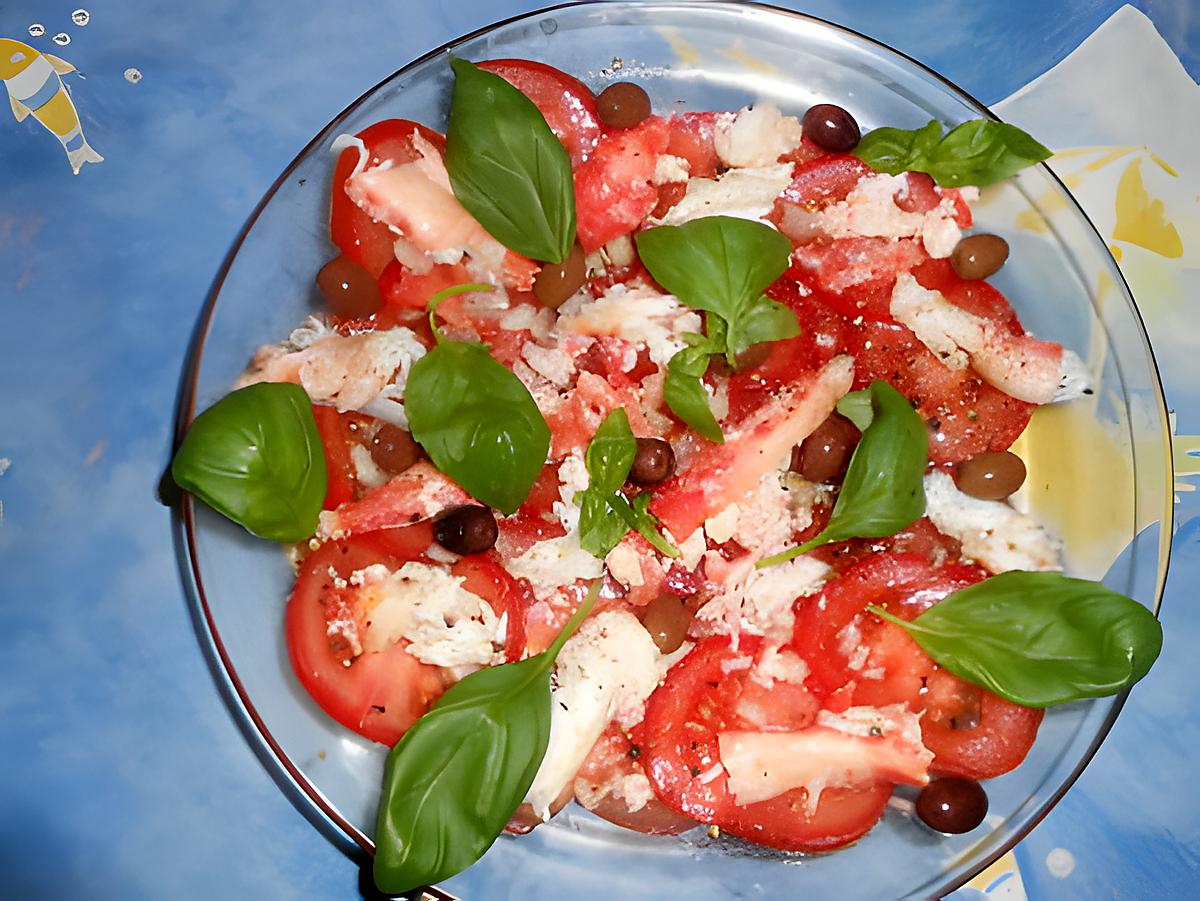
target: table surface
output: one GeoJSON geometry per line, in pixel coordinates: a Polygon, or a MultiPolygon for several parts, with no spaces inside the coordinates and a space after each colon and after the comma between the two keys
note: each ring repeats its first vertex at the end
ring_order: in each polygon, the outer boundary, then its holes
{"type": "MultiPolygon", "coordinates": [[[[0,485],[0,602],[8,636],[0,664],[0,896],[16,898],[356,898],[363,890],[359,868],[312,827],[277,788],[236,727],[200,650],[179,578],[169,513],[156,499],[156,483],[170,456],[174,402],[187,342],[216,268],[254,204],[298,149],[352,98],[431,46],[538,4],[513,0],[358,4],[216,0],[193,4],[150,2],[96,5],[85,28],[70,21],[81,0],[3,0],[0,32],[69,59],[81,72],[71,80],[87,137],[108,159],[73,178],[61,151],[35,121],[0,124],[0,380],[0,485]],[[44,24],[45,38],[28,38],[31,23],[44,24]],[[72,38],[64,47],[50,43],[58,31],[72,38]]],[[[1029,897],[1187,898],[1200,863],[1200,820],[1184,768],[1200,734],[1200,700],[1191,686],[1191,639],[1200,638],[1200,612],[1188,602],[1199,571],[1200,504],[1192,493],[1177,506],[1176,552],[1162,615],[1168,639],[1163,659],[1135,692],[1107,742],[1073,791],[1017,849],[1029,897]],[[1074,858],[1074,873],[1063,879],[1056,863],[1074,858]]],[[[938,0],[900,15],[883,0],[783,4],[856,28],[927,63],[987,103],[1000,100],[1061,60],[1120,5],[1116,0],[1029,0],[987,5],[938,0]]],[[[1139,3],[1195,79],[1200,71],[1200,12],[1192,0],[1139,3]]],[[[1191,397],[1186,373],[1166,372],[1168,399],[1177,405],[1191,397]]]]}

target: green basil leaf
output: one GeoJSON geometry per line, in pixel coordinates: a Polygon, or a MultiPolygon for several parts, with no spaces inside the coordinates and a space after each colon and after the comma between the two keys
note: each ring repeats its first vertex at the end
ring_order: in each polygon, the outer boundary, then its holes
{"type": "Polygon", "coordinates": [[[867,609],[905,629],[934,661],[957,676],[1023,706],[1040,708],[1079,699],[1116,694],[1144,677],[1162,650],[1162,627],[1148,608],[1098,583],[1067,577],[1058,573],[1012,571],[956,591],[908,623],[873,605],[867,609]]]}
{"type": "Polygon", "coordinates": [[[575,238],[576,224],[574,185],[569,157],[535,105],[527,97],[501,77],[481,69],[461,58],[451,59],[455,82],[447,135],[445,162],[454,196],[489,233],[508,248],[533,259],[557,263],[564,261],[575,238]]]}
{"type": "Polygon", "coordinates": [[[579,528],[580,532],[580,545],[585,551],[602,560],[618,545],[630,527],[620,513],[616,506],[619,495],[614,492],[608,495],[588,489],[582,492],[578,499],[581,508],[579,528]]]}
{"type": "Polygon", "coordinates": [[[870,389],[862,389],[843,396],[836,404],[837,411],[852,422],[861,432],[865,432],[872,421],[874,416],[870,389]]]}
{"type": "Polygon", "coordinates": [[[922,516],[925,510],[923,478],[927,463],[928,436],[924,423],[907,400],[885,381],[875,381],[869,387],[874,415],[853,454],[829,522],[817,536],[801,545],[760,561],[760,568],[790,559],[822,545],[851,538],[885,537],[896,533],[922,516]]]}
{"type": "Polygon", "coordinates": [[[173,481],[212,508],[260,537],[291,544],[313,535],[326,493],[328,472],[309,397],[298,384],[260,383],[234,391],[200,414],[191,425],[171,464],[173,481]]]}
{"type": "Polygon", "coordinates": [[[891,174],[907,171],[920,171],[931,175],[939,185],[954,187],[966,185],[986,186],[1004,179],[1029,166],[1048,158],[1051,152],[1025,132],[1012,125],[988,119],[977,119],[960,124],[942,137],[940,124],[933,120],[919,130],[910,131],[888,128],[876,129],[864,136],[853,153],[877,170],[891,174]]]}
{"type": "Polygon", "coordinates": [[[525,660],[482,669],[454,684],[392,749],[387,760],[375,835],[376,849],[373,872],[377,886],[386,893],[401,893],[451,877],[477,861],[494,842],[531,787],[548,744],[551,714],[550,672],[559,651],[593,607],[601,584],[598,580],[548,650],[525,660]]]}
{"type": "Polygon", "coordinates": [[[926,171],[921,168],[942,136],[942,125],[936,120],[931,120],[924,127],[914,130],[906,130],[890,127],[877,128],[865,134],[852,152],[879,172],[896,175],[908,171],[926,171]]]}
{"type": "Polygon", "coordinates": [[[729,326],[726,352],[731,365],[735,364],[737,356],[755,344],[794,337],[800,334],[800,328],[795,314],[789,307],[761,295],[756,301],[749,305],[741,317],[729,326]]]}
{"type": "Polygon", "coordinates": [[[679,226],[660,226],[639,232],[635,237],[640,259],[658,283],[691,307],[715,313],[732,325],[740,320],[745,311],[788,267],[791,244],[785,236],[764,224],[727,216],[710,216],[696,219],[679,226]]]}
{"type": "Polygon", "coordinates": [[[585,453],[585,462],[589,477],[588,489],[601,494],[610,494],[619,490],[626,481],[637,451],[637,443],[629,425],[627,414],[623,408],[618,407],[608,414],[595,433],[585,453]]]}
{"type": "Polygon", "coordinates": [[[550,431],[529,391],[512,372],[495,360],[483,346],[463,342],[443,341],[412,366],[405,392],[405,408],[413,437],[426,450],[435,466],[480,501],[511,515],[520,506],[542,469],[550,445],[550,431]]]}
{"type": "Polygon", "coordinates": [[[648,510],[651,494],[643,492],[634,496],[631,501],[625,499],[623,495],[618,495],[619,502],[615,504],[617,511],[629,527],[636,531],[658,551],[671,558],[678,558],[681,554],[680,550],[664,537],[659,530],[659,519],[648,510]]]}
{"type": "Polygon", "coordinates": [[[709,396],[700,380],[707,369],[710,355],[704,347],[688,347],[679,351],[669,360],[663,388],[665,402],[675,415],[704,438],[719,444],[724,442],[723,433],[709,406],[709,396]]]}

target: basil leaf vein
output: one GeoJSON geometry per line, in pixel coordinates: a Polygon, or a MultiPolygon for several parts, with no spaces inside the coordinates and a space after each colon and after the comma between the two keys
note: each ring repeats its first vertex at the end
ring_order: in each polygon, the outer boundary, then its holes
{"type": "Polygon", "coordinates": [[[874,381],[869,387],[873,415],[854,452],[828,524],[817,536],[805,543],[758,562],[756,566],[760,568],[791,559],[822,545],[851,538],[885,537],[896,533],[922,516],[925,510],[923,476],[927,464],[928,438],[924,423],[903,395],[885,381],[874,381]]]}
{"type": "Polygon", "coordinates": [[[401,893],[448,878],[472,865],[489,849],[528,792],[544,756],[549,738],[551,711],[550,672],[561,648],[593,608],[601,583],[597,580],[548,650],[525,660],[481,669],[455,684],[408,730],[388,755],[376,828],[376,854],[372,873],[381,891],[401,893]]]}
{"type": "Polygon", "coordinates": [[[977,119],[960,124],[944,135],[940,123],[933,119],[920,129],[910,131],[893,128],[878,128],[865,135],[853,152],[861,159],[879,171],[894,175],[907,171],[918,171],[930,174],[939,185],[954,187],[966,185],[986,186],[1002,180],[1031,165],[1049,158],[1052,152],[1016,126],[989,119],[977,119]]]}
{"type": "Polygon", "coordinates": [[[1113,695],[1144,678],[1162,649],[1162,626],[1147,607],[1096,582],[1070,578],[1056,572],[1006,572],[955,592],[908,623],[873,605],[867,609],[905,629],[934,661],[957,676],[1022,706],[1038,708],[1085,698],[1113,695]]]}
{"type": "Polygon", "coordinates": [[[501,77],[460,58],[450,60],[455,79],[447,136],[445,163],[455,197],[493,237],[508,248],[533,259],[557,263],[564,261],[575,238],[576,224],[574,185],[569,157],[535,105],[527,97],[501,77]]]}
{"type": "Polygon", "coordinates": [[[313,535],[326,493],[327,473],[323,449],[308,396],[300,386],[287,383],[260,383],[234,391],[200,414],[192,424],[173,459],[171,469],[174,481],[206,504],[259,537],[291,543],[313,535]]]}

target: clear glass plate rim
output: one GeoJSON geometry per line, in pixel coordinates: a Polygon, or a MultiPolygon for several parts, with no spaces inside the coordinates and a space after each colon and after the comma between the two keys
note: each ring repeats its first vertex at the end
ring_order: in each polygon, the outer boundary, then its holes
{"type": "MultiPolygon", "coordinates": [[[[340,813],[282,749],[259,714],[224,647],[204,591],[196,542],[195,510],[191,496],[183,492],[172,513],[176,553],[195,628],[221,692],[246,737],[269,772],[303,814],[347,850],[374,853],[373,841],[340,813]]],[[[657,7],[665,11],[695,8],[695,4],[660,0],[581,0],[547,6],[491,23],[439,45],[401,67],[355,98],[312,137],[275,179],[242,225],[214,278],[197,321],[184,360],[175,413],[174,448],[178,448],[195,415],[196,395],[205,344],[222,287],[243,245],[270,201],[309,153],[323,142],[334,126],[396,77],[476,38],[503,27],[563,10],[584,7],[657,7]]],[[[1096,754],[1128,698],[1128,690],[1115,698],[1095,737],[1069,775],[1005,841],[937,889],[940,896],[961,887],[1017,845],[1061,800],[1096,754]]],[[[1056,173],[1043,163],[1037,165],[1069,202],[1104,250],[1109,273],[1133,315],[1153,376],[1154,401],[1161,433],[1169,438],[1170,430],[1161,373],[1140,311],[1121,272],[1094,224],[1056,173]]],[[[805,21],[842,33],[894,55],[951,89],[980,115],[1000,121],[983,103],[941,74],[906,53],[854,29],[812,15],[752,0],[711,0],[704,7],[729,9],[750,8],[805,21]]],[[[1159,616],[1167,573],[1173,529],[1173,463],[1168,440],[1164,449],[1165,501],[1158,528],[1165,532],[1165,556],[1157,574],[1152,610],[1159,616]]],[[[454,897],[429,886],[428,896],[451,901],[454,897]]]]}

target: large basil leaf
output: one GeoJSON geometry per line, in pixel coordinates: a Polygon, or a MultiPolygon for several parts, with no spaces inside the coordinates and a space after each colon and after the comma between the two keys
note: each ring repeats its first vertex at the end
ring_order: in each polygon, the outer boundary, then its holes
{"type": "Polygon", "coordinates": [[[689,306],[718,314],[732,325],[788,267],[791,244],[787,238],[765,224],[728,216],[710,216],[696,219],[679,226],[660,226],[637,233],[636,242],[640,258],[656,281],[689,306]]]}
{"type": "Polygon", "coordinates": [[[954,187],[966,185],[986,186],[1009,177],[1022,169],[1048,158],[1051,152],[1025,132],[1012,125],[988,119],[977,119],[960,124],[942,137],[940,124],[934,119],[915,132],[892,128],[875,129],[864,136],[853,152],[876,170],[890,174],[912,171],[926,172],[940,185],[954,187]]]}
{"type": "Polygon", "coordinates": [[[479,68],[462,58],[451,59],[455,82],[448,128],[445,162],[454,195],[493,237],[509,248],[533,259],[559,263],[565,259],[575,238],[576,224],[574,185],[569,158],[561,142],[554,135],[536,106],[522,93],[499,76],[479,68]]]}
{"type": "Polygon", "coordinates": [[[1012,571],[956,591],[908,623],[873,605],[867,609],[905,629],[934,661],[957,676],[1025,707],[1044,707],[1077,699],[1113,695],[1145,677],[1161,650],[1162,629],[1154,615],[1142,605],[1095,582],[1066,577],[1058,573],[1012,571]]]}
{"type": "Polygon", "coordinates": [[[928,437],[924,423],[906,399],[886,382],[876,381],[869,386],[873,416],[853,454],[829,522],[817,536],[805,543],[759,562],[760,568],[790,559],[824,544],[854,538],[884,537],[895,534],[922,516],[925,510],[923,478],[927,463],[928,437]]]}
{"type": "Polygon", "coordinates": [[[546,461],[551,431],[526,387],[482,346],[463,342],[442,341],[412,366],[405,392],[405,408],[413,437],[426,450],[435,466],[477,499],[510,515],[524,500],[546,461]]]}
{"type": "Polygon", "coordinates": [[[585,462],[589,476],[589,486],[576,498],[580,506],[580,546],[600,559],[604,559],[632,527],[655,547],[669,556],[678,556],[679,551],[657,531],[658,520],[648,510],[649,494],[635,495],[632,504],[622,491],[637,452],[637,444],[623,407],[609,413],[596,432],[585,453],[585,462]]]}
{"type": "Polygon", "coordinates": [[[296,542],[313,535],[326,493],[327,475],[325,459],[310,400],[304,390],[296,384],[260,383],[234,391],[200,414],[192,424],[172,462],[171,473],[175,482],[218,512],[261,537],[282,542],[296,542]]]}
{"type": "Polygon", "coordinates": [[[598,580],[548,650],[526,660],[482,669],[453,685],[393,748],[387,759],[375,836],[376,852],[372,873],[380,890],[399,894],[452,876],[476,862],[494,842],[531,787],[548,745],[551,714],[550,672],[559,651],[593,607],[601,584],[598,580]]]}

